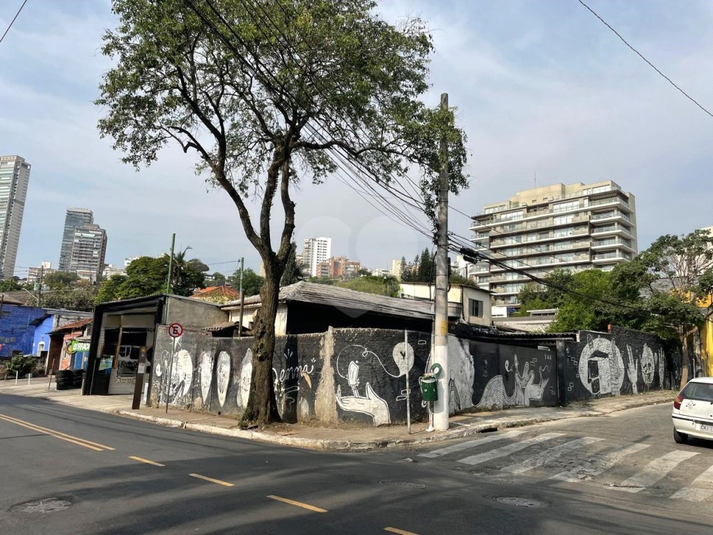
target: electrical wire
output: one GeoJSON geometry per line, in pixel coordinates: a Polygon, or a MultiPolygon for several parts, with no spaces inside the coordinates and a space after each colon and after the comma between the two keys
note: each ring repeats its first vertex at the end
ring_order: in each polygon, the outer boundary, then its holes
{"type": "Polygon", "coordinates": [[[709,116],[713,117],[713,113],[712,113],[686,92],[661,71],[657,67],[635,48],[631,44],[627,42],[625,38],[582,0],[577,1],[583,6],[605,25],[610,30],[630,49],[635,53],[671,85],[709,116]]]}
{"type": "MultiPolygon", "coordinates": [[[[344,169],[347,160],[340,155],[336,157],[341,163],[335,162],[335,165],[361,183],[361,188],[364,193],[369,194],[366,190],[371,190],[373,199],[398,219],[415,230],[430,237],[428,231],[414,224],[412,215],[397,209],[389,203],[362,177],[355,173],[353,167],[349,165],[350,171],[344,169]]],[[[222,33],[195,5],[191,0],[184,0],[188,5],[201,19],[236,55],[239,60],[250,69],[261,70],[266,76],[271,78],[279,84],[279,82],[259,57],[255,56],[256,67],[251,65],[222,33]]],[[[204,0],[218,18],[245,48],[249,49],[240,37],[209,0],[204,0]]],[[[400,201],[412,201],[416,203],[419,201],[403,193],[387,187],[390,192],[400,196],[400,201]]],[[[316,129],[312,129],[312,134],[321,137],[324,142],[326,138],[316,129]]],[[[368,174],[373,176],[376,174],[357,161],[368,174]]],[[[356,190],[349,182],[342,179],[344,183],[356,190]]],[[[382,210],[377,208],[381,212],[393,219],[382,210]]],[[[383,182],[377,181],[377,183],[383,186],[383,182]]],[[[414,208],[419,205],[411,203],[414,208]]],[[[261,24],[255,24],[260,29],[261,24]]],[[[365,197],[360,192],[360,196],[365,197]]],[[[375,204],[368,202],[373,206],[375,204]]]]}
{"type": "Polygon", "coordinates": [[[2,42],[6,36],[23,9],[28,0],[24,0],[13,18],[5,31],[0,39],[0,43],[3,43],[2,42]]]}

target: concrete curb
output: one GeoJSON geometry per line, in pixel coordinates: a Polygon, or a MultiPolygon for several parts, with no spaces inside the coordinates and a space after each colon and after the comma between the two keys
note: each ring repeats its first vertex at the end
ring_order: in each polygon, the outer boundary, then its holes
{"type": "Polygon", "coordinates": [[[598,409],[591,408],[579,409],[564,408],[560,414],[551,414],[543,416],[530,416],[515,418],[508,416],[496,417],[484,422],[454,428],[443,432],[422,437],[387,439],[378,439],[366,441],[354,441],[331,439],[320,439],[286,436],[257,431],[187,422],[176,419],[159,417],[121,409],[108,411],[119,415],[149,422],[167,427],[180,428],[192,431],[261,442],[278,445],[325,451],[364,451],[413,446],[472,436],[481,433],[573,418],[603,416],[619,411],[671,402],[667,394],[665,399],[644,399],[630,398],[610,407],[598,409]]]}

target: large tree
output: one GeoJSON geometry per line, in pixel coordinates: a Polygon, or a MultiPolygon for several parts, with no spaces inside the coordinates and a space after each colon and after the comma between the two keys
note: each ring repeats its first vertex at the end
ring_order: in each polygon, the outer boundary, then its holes
{"type": "Polygon", "coordinates": [[[120,25],[105,34],[103,53],[117,62],[104,76],[98,103],[107,113],[98,125],[102,135],[113,137],[115,148],[125,153],[124,160],[138,167],[155,161],[161,148],[171,141],[198,156],[198,168],[210,183],[223,189],[234,203],[245,234],[262,259],[266,275],[261,291],[262,305],[255,317],[252,384],[242,423],[279,421],[272,380],[272,362],[279,283],[290,254],[296,218],[292,190],[303,177],[318,184],[348,160],[366,178],[388,184],[392,176],[406,173],[410,164],[418,164],[425,212],[432,218],[436,207],[434,183],[440,170],[439,143],[444,138],[449,146],[449,188],[454,193],[466,185],[464,135],[455,127],[453,111],[427,108],[419,99],[426,91],[432,39],[420,19],[406,19],[396,28],[376,16],[374,0],[276,0],[268,3],[237,0],[114,0],[112,4],[120,25]],[[252,191],[257,196],[257,220],[252,218],[247,204],[252,191]],[[272,208],[277,200],[283,213],[273,218],[272,208]],[[272,220],[281,220],[281,229],[272,229],[272,220]]]}
{"type": "Polygon", "coordinates": [[[650,314],[644,327],[664,337],[675,338],[681,347],[682,353],[687,362],[682,371],[681,384],[685,383],[691,374],[697,374],[702,367],[698,344],[701,325],[713,316],[711,297],[713,290],[713,237],[707,232],[698,230],[685,236],[665,235],[653,242],[649,248],[638,255],[617,278],[620,286],[630,292],[643,291],[647,298],[647,308],[650,314]]]}

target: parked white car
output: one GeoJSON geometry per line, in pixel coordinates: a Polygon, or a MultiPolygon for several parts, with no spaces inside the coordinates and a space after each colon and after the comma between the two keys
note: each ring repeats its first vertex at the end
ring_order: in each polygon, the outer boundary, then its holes
{"type": "Polygon", "coordinates": [[[689,436],[713,441],[713,377],[701,377],[690,380],[674,400],[672,416],[673,424],[673,435],[676,443],[686,443],[689,436]]]}

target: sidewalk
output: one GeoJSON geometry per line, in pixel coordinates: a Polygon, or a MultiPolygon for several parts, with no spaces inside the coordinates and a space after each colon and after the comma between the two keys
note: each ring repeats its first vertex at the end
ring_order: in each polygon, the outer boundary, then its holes
{"type": "Polygon", "coordinates": [[[189,430],[289,446],[320,450],[357,451],[423,444],[470,436],[482,432],[577,417],[600,416],[626,409],[662,403],[671,403],[677,392],[668,390],[649,392],[637,395],[610,397],[574,403],[565,408],[551,407],[532,407],[466,414],[451,417],[449,430],[433,432],[426,432],[428,424],[424,422],[413,423],[410,435],[405,425],[377,427],[366,427],[342,426],[330,428],[300,424],[279,424],[256,430],[240,430],[234,418],[176,409],[169,406],[168,413],[163,405],[159,408],[145,407],[135,410],[130,409],[133,395],[103,396],[82,396],[79,389],[57,391],[54,382],[48,391],[48,378],[37,378],[29,385],[21,380],[16,387],[13,381],[0,381],[0,394],[16,395],[44,399],[86,409],[116,414],[171,427],[179,427],[189,430]]]}

